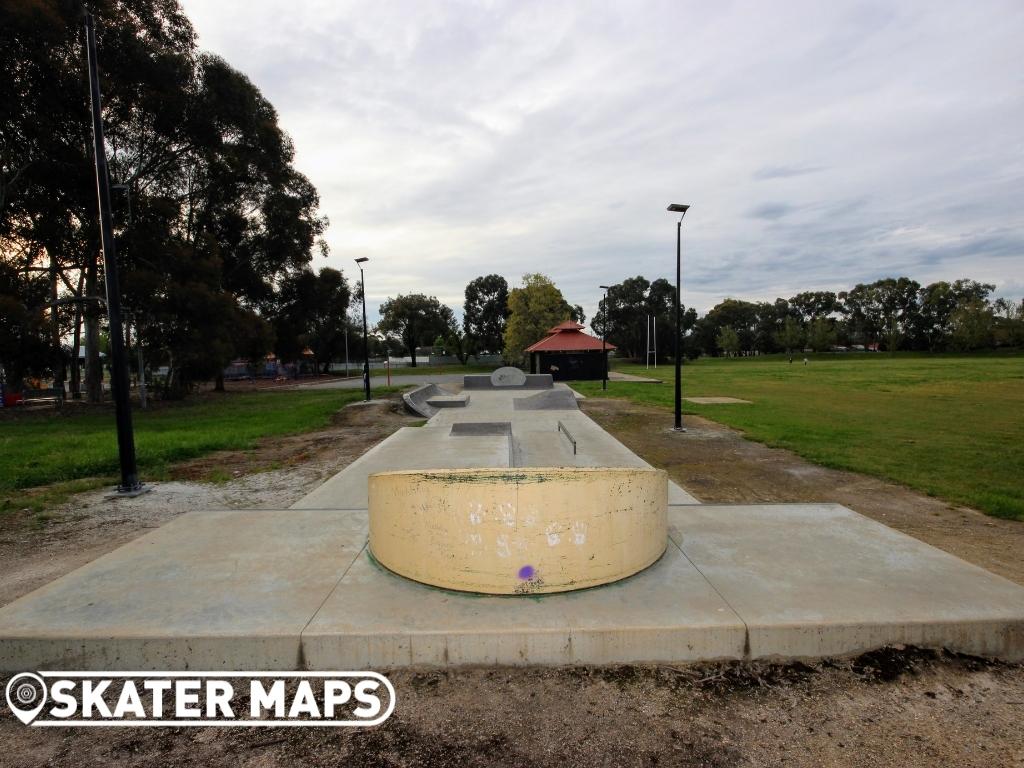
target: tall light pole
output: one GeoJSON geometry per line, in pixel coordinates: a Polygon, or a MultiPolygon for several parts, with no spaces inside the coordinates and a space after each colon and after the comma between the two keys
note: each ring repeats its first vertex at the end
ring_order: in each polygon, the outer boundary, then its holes
{"type": "Polygon", "coordinates": [[[93,16],[86,12],[85,21],[87,63],[89,79],[95,167],[97,187],[101,245],[103,253],[111,360],[111,384],[114,397],[121,481],[116,490],[116,496],[134,496],[146,491],[138,477],[129,392],[128,365],[123,336],[116,252],[111,213],[110,190],[103,129],[101,100],[93,16]]]}
{"type": "Polygon", "coordinates": [[[354,260],[359,265],[362,300],[362,309],[364,340],[364,359],[363,372],[365,400],[370,402],[371,398],[369,364],[368,337],[366,306],[365,278],[362,264],[369,260],[368,257],[361,257],[354,260]]]}
{"type": "Polygon", "coordinates": [[[681,338],[682,334],[681,321],[681,225],[687,211],[690,206],[686,204],[669,204],[667,211],[681,214],[680,218],[677,223],[677,249],[675,306],[676,324],[674,339],[675,365],[674,398],[675,416],[674,431],[685,432],[682,422],[681,373],[681,359],[682,349],[681,338]]]}
{"type": "Polygon", "coordinates": [[[608,365],[606,345],[606,332],[608,320],[608,296],[609,286],[602,285],[598,286],[605,291],[604,309],[604,313],[602,325],[602,348],[603,370],[603,378],[602,389],[607,390],[608,372],[608,365]]]}

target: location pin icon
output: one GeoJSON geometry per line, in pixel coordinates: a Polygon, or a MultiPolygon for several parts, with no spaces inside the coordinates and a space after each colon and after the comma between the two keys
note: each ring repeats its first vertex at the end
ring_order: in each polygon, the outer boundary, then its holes
{"type": "Polygon", "coordinates": [[[47,690],[46,685],[42,678],[32,673],[21,673],[11,678],[6,687],[6,697],[8,705],[14,715],[26,725],[33,721],[45,705],[47,698],[47,690]]]}

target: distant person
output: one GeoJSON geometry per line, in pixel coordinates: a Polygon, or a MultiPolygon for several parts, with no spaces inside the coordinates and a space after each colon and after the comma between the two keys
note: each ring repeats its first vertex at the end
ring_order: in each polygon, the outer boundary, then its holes
{"type": "Polygon", "coordinates": [[[803,365],[805,365],[805,367],[808,363],[808,359],[809,358],[805,357],[803,359],[803,365]]]}
{"type": "Polygon", "coordinates": [[[793,362],[793,358],[791,354],[788,359],[789,364],[792,364],[793,362]]]}

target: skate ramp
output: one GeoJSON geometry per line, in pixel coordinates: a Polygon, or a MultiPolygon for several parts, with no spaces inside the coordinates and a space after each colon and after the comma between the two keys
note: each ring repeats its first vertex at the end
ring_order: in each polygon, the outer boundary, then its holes
{"type": "Polygon", "coordinates": [[[429,419],[435,415],[440,408],[449,408],[466,407],[470,401],[470,396],[466,394],[456,394],[443,389],[435,384],[424,384],[409,392],[403,394],[403,400],[407,409],[416,414],[429,419]]]}
{"type": "Polygon", "coordinates": [[[552,389],[528,397],[518,398],[513,402],[513,410],[518,411],[525,411],[578,410],[579,406],[574,393],[568,389],[552,389]]]}

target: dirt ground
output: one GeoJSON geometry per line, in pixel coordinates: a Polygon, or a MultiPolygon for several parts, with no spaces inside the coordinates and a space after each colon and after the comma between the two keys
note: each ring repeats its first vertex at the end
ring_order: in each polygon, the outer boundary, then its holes
{"type": "MultiPolygon", "coordinates": [[[[396,712],[386,724],[372,729],[27,729],[0,707],[0,767],[104,765],[172,766],[614,766],[1024,766],[1024,667],[911,649],[887,649],[852,660],[826,661],[816,665],[712,664],[683,667],[624,666],[611,668],[403,670],[389,672],[399,697],[396,712]]],[[[691,419],[683,446],[679,435],[650,427],[666,420],[666,412],[614,400],[589,399],[584,410],[617,437],[705,501],[836,501],[1024,584],[1024,524],[992,519],[878,480],[815,467],[790,454],[744,441],[737,433],[707,421],[691,419]]],[[[205,507],[285,507],[409,419],[389,404],[345,408],[329,430],[274,442],[248,454],[223,454],[179,467],[176,480],[135,501],[104,502],[98,494],[83,494],[41,532],[25,524],[0,532],[0,604],[38,586],[184,511],[205,507]],[[213,469],[226,470],[239,477],[222,484],[200,483],[213,469]],[[245,475],[253,467],[275,467],[269,471],[245,475]]]]}
{"type": "Polygon", "coordinates": [[[40,529],[29,514],[7,514],[0,522],[0,606],[88,562],[180,514],[194,510],[237,508],[285,509],[399,427],[423,422],[403,412],[399,399],[355,403],[339,411],[328,430],[263,440],[255,450],[242,452],[220,452],[175,466],[171,481],[152,484],[153,491],[135,499],[105,500],[106,489],[81,494],[50,512],[47,524],[40,529]],[[215,476],[217,482],[203,482],[215,476]],[[220,481],[226,475],[233,479],[220,481]]]}
{"type": "Polygon", "coordinates": [[[791,502],[836,502],[1024,586],[1024,523],[990,517],[978,511],[924,495],[900,485],[864,475],[825,468],[810,463],[789,451],[774,449],[744,439],[738,431],[696,416],[685,416],[686,434],[671,431],[671,413],[666,422],[666,411],[621,400],[591,398],[584,401],[584,412],[652,465],[665,469],[669,476],[702,502],[740,503],[791,502]]]}

